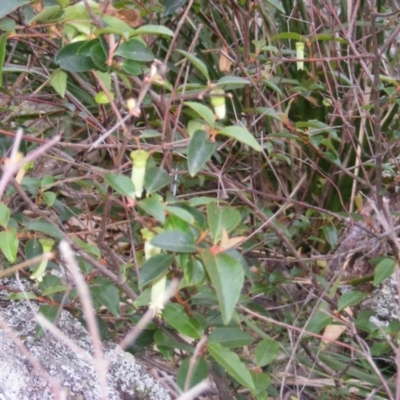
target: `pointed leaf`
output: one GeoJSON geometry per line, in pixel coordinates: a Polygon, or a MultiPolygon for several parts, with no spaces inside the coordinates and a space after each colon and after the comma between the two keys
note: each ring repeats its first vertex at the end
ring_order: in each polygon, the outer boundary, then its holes
{"type": "Polygon", "coordinates": [[[144,43],[139,40],[135,39],[130,40],[122,43],[114,53],[116,56],[120,56],[130,60],[144,62],[149,62],[154,60],[154,56],[152,52],[146,47],[144,43]]]}
{"type": "Polygon", "coordinates": [[[354,290],[352,290],[348,292],[343,294],[339,299],[338,304],[338,311],[344,310],[345,308],[353,306],[358,304],[365,299],[366,295],[367,294],[354,290]]]}
{"type": "Polygon", "coordinates": [[[270,338],[266,338],[260,342],[257,346],[255,350],[255,355],[258,367],[263,367],[269,364],[276,359],[279,354],[279,346],[278,342],[270,338]]]}
{"type": "Polygon", "coordinates": [[[208,339],[208,343],[211,344],[215,343],[219,343],[224,346],[230,348],[241,348],[250,344],[254,342],[254,338],[247,333],[237,328],[224,327],[222,328],[218,328],[213,331],[210,335],[208,339]]]}
{"type": "Polygon", "coordinates": [[[140,288],[155,280],[157,280],[166,274],[168,270],[174,259],[174,257],[168,254],[158,254],[149,258],[141,268],[140,271],[139,281],[138,283],[140,288]]]}
{"type": "Polygon", "coordinates": [[[188,211],[180,207],[174,206],[166,206],[165,209],[169,215],[173,215],[184,221],[189,224],[193,224],[195,223],[195,219],[193,215],[188,211]]]}
{"type": "Polygon", "coordinates": [[[56,225],[42,219],[36,219],[38,220],[33,220],[29,222],[26,226],[26,230],[31,231],[36,231],[41,232],[56,239],[61,240],[64,238],[64,234],[61,231],[56,225]]]}
{"type": "Polygon", "coordinates": [[[10,230],[0,232],[0,249],[9,262],[13,263],[16,262],[19,242],[18,240],[17,233],[15,229],[8,229],[10,230]]]}
{"type": "Polygon", "coordinates": [[[144,183],[147,195],[157,191],[170,183],[172,179],[168,172],[161,168],[151,167],[146,170],[145,177],[145,181],[144,183]]]}
{"type": "Polygon", "coordinates": [[[130,36],[133,37],[139,35],[164,35],[173,37],[174,36],[174,32],[170,29],[165,26],[159,25],[143,25],[135,30],[135,33],[130,36]]]}
{"type": "Polygon", "coordinates": [[[2,202],[0,202],[0,225],[1,227],[6,228],[7,227],[10,216],[10,209],[2,202]]]}
{"type": "Polygon", "coordinates": [[[209,250],[203,250],[201,253],[201,257],[214,288],[217,296],[224,324],[228,324],[232,317],[242,289],[244,281],[244,272],[240,263],[234,258],[227,254],[221,253],[213,255],[209,250]]]}
{"type": "Polygon", "coordinates": [[[212,202],[207,205],[207,218],[210,231],[213,242],[215,245],[221,238],[223,229],[225,229],[228,234],[240,223],[241,219],[241,215],[235,208],[227,206],[219,206],[216,202],[212,202]]]}
{"type": "Polygon", "coordinates": [[[216,82],[217,87],[221,87],[225,89],[226,90],[231,90],[243,88],[246,85],[250,84],[250,81],[246,79],[240,77],[232,76],[225,76],[221,78],[216,82]]]}
{"type": "Polygon", "coordinates": [[[3,67],[5,59],[6,47],[8,35],[8,32],[4,32],[0,37],[0,88],[2,85],[2,75],[3,67]]]}
{"type": "Polygon", "coordinates": [[[30,4],[33,0],[9,0],[7,1],[1,1],[0,8],[0,19],[9,14],[18,8],[26,4],[30,4]]]}
{"type": "Polygon", "coordinates": [[[106,181],[117,193],[128,197],[134,199],[135,197],[135,190],[131,179],[124,175],[115,173],[108,173],[104,175],[106,181]]]}
{"type": "Polygon", "coordinates": [[[63,98],[64,98],[66,90],[67,84],[67,73],[66,73],[60,69],[56,69],[58,70],[53,71],[52,76],[51,74],[50,84],[57,93],[58,94],[63,98]]]}
{"type": "MultiPolygon", "coordinates": [[[[192,374],[191,379],[189,383],[188,389],[194,387],[195,385],[208,378],[209,373],[208,364],[202,357],[196,358],[196,360],[192,370],[192,374]]],[[[185,358],[187,359],[183,360],[179,368],[177,376],[177,383],[179,387],[184,390],[188,372],[190,369],[190,358],[185,358]]]]}
{"type": "Polygon", "coordinates": [[[83,54],[78,54],[78,50],[87,42],[85,41],[80,41],[71,43],[63,47],[57,54],[55,58],[55,62],[63,69],[67,71],[74,72],[85,72],[95,68],[96,67],[90,56],[83,54]]]}
{"type": "Polygon", "coordinates": [[[208,71],[208,70],[205,64],[198,58],[194,55],[186,51],[182,50],[177,50],[177,51],[190,61],[203,75],[207,80],[209,83],[210,79],[208,71]]]}
{"type": "Polygon", "coordinates": [[[152,196],[138,202],[137,206],[151,216],[152,216],[162,223],[166,222],[165,221],[165,207],[163,202],[161,196],[156,195],[152,195],[152,196]]]}
{"type": "Polygon", "coordinates": [[[261,152],[262,148],[251,133],[245,128],[237,126],[228,126],[218,131],[218,134],[228,136],[242,143],[246,144],[251,147],[255,150],[261,152]]]}
{"type": "Polygon", "coordinates": [[[169,251],[187,253],[194,253],[198,251],[197,247],[192,235],[181,231],[176,231],[171,230],[159,234],[151,240],[151,244],[155,246],[169,251]]]}
{"type": "Polygon", "coordinates": [[[191,176],[195,176],[198,171],[202,169],[206,162],[210,159],[216,148],[216,143],[211,143],[205,131],[201,130],[196,130],[191,139],[188,149],[188,169],[191,176]]]}
{"type": "Polygon", "coordinates": [[[214,127],[215,124],[214,115],[213,111],[208,107],[200,103],[194,102],[184,102],[185,105],[189,107],[193,110],[201,117],[205,120],[210,127],[214,127]]]}
{"type": "Polygon", "coordinates": [[[332,323],[333,319],[330,315],[325,312],[321,311],[317,311],[311,318],[308,323],[305,330],[312,333],[318,333],[324,329],[327,326],[332,323]]]}
{"type": "Polygon", "coordinates": [[[120,317],[120,299],[118,291],[113,283],[104,277],[98,275],[92,282],[90,286],[90,291],[93,297],[106,307],[115,317],[120,317]]]}
{"type": "Polygon", "coordinates": [[[242,385],[250,389],[254,394],[255,390],[255,386],[251,375],[249,371],[236,353],[228,349],[217,343],[212,344],[208,344],[207,347],[209,353],[217,362],[219,364],[226,369],[227,372],[242,385]]]}
{"type": "Polygon", "coordinates": [[[195,339],[200,339],[203,333],[203,329],[199,323],[193,318],[189,317],[186,313],[184,308],[180,304],[172,303],[168,303],[165,307],[162,313],[164,319],[181,334],[182,334],[195,339]]]}
{"type": "Polygon", "coordinates": [[[382,260],[381,260],[376,267],[373,284],[377,286],[394,273],[396,269],[397,265],[397,261],[391,258],[386,258],[382,260]]]}

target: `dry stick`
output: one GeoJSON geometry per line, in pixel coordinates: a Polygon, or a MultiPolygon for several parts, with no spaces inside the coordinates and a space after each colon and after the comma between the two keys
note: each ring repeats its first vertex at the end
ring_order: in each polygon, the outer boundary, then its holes
{"type": "Polygon", "coordinates": [[[202,381],[176,399],[177,400],[192,400],[199,396],[202,393],[206,391],[210,388],[211,384],[211,382],[207,379],[202,381]]]}
{"type": "Polygon", "coordinates": [[[189,366],[184,386],[184,392],[187,392],[190,386],[190,383],[194,372],[194,368],[199,355],[203,349],[207,341],[208,337],[207,335],[203,335],[203,336],[196,346],[193,354],[189,361],[189,366]]]}
{"type": "Polygon", "coordinates": [[[34,368],[48,383],[53,392],[55,400],[60,400],[62,397],[60,391],[60,384],[57,379],[52,377],[44,370],[40,364],[32,355],[29,351],[24,344],[14,332],[4,319],[0,315],[0,326],[1,330],[5,332],[8,336],[14,343],[18,349],[22,354],[34,368]]]}
{"type": "Polygon", "coordinates": [[[79,267],[75,259],[72,249],[66,240],[62,240],[59,245],[60,251],[65,260],[66,265],[70,271],[73,278],[76,284],[82,306],[83,311],[85,315],[88,329],[92,340],[94,355],[96,361],[95,368],[97,371],[99,382],[102,393],[101,398],[106,400],[108,397],[109,390],[107,382],[107,362],[104,358],[102,348],[101,340],[95,316],[94,314],[92,301],[89,290],[79,267]]]}
{"type": "Polygon", "coordinates": [[[16,272],[29,266],[40,262],[44,260],[48,261],[54,258],[54,255],[51,253],[45,253],[38,256],[31,258],[12,267],[6,269],[2,271],[0,271],[0,279],[1,279],[16,272]]]}

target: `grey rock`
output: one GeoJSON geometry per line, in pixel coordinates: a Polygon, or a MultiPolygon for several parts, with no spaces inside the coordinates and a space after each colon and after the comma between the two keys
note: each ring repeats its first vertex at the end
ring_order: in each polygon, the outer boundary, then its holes
{"type": "Polygon", "coordinates": [[[61,311],[57,326],[64,334],[83,350],[81,355],[73,350],[48,333],[40,339],[36,339],[36,329],[35,314],[39,307],[35,302],[4,300],[4,290],[0,295],[0,400],[42,400],[53,399],[94,400],[106,398],[113,400],[167,400],[171,398],[164,388],[145,372],[144,368],[137,363],[132,355],[123,351],[116,344],[109,342],[103,343],[103,352],[109,363],[107,378],[109,392],[108,396],[102,393],[98,383],[96,371],[88,360],[83,356],[84,352],[92,354],[91,338],[80,322],[66,311],[61,311]],[[25,346],[31,355],[51,377],[52,386],[39,370],[21,353],[20,349],[11,339],[4,326],[4,321],[10,327],[11,335],[15,334],[25,346]]]}

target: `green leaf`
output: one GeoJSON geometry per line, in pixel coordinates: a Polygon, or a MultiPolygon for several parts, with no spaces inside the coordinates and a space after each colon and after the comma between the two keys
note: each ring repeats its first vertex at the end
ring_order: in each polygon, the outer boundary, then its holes
{"type": "Polygon", "coordinates": [[[0,202],[0,226],[4,228],[7,228],[8,223],[10,216],[10,209],[2,202],[0,202]]]}
{"type": "Polygon", "coordinates": [[[200,339],[203,333],[203,329],[199,323],[195,319],[188,316],[185,311],[184,307],[179,304],[173,303],[168,303],[165,307],[162,313],[164,319],[181,334],[182,334],[195,339],[200,339]]]}
{"type": "MultiPolygon", "coordinates": [[[[25,244],[25,256],[27,260],[31,259],[35,257],[43,254],[43,250],[41,245],[39,241],[36,239],[30,239],[32,240],[28,240],[25,244]]],[[[32,264],[29,267],[31,271],[35,270],[39,265],[40,263],[39,261],[38,263],[32,264]]]]}
{"type": "Polygon", "coordinates": [[[122,64],[122,67],[125,72],[133,76],[138,76],[143,73],[143,64],[136,61],[129,60],[125,60],[122,64]]]}
{"type": "Polygon", "coordinates": [[[18,8],[26,4],[30,4],[33,0],[8,0],[6,1],[1,1],[0,4],[0,19],[9,14],[18,8]]]}
{"type": "Polygon", "coordinates": [[[120,315],[120,300],[119,293],[114,284],[106,278],[102,276],[97,276],[99,277],[95,277],[90,285],[90,291],[93,297],[106,307],[117,319],[120,315]]]}
{"type": "Polygon", "coordinates": [[[106,182],[119,194],[126,196],[130,198],[135,199],[135,190],[131,179],[124,175],[115,173],[108,173],[104,175],[104,177],[106,182]]]}
{"type": "Polygon", "coordinates": [[[279,39],[292,39],[296,41],[301,41],[299,40],[303,37],[299,34],[294,32],[283,32],[279,34],[274,36],[273,36],[269,39],[271,42],[276,40],[279,39]]]}
{"type": "Polygon", "coordinates": [[[335,248],[335,247],[337,244],[338,237],[337,236],[337,231],[334,225],[332,224],[327,224],[329,225],[324,225],[322,228],[324,235],[331,248],[335,248]]]}
{"type": "Polygon", "coordinates": [[[181,231],[172,230],[170,231],[162,232],[156,236],[151,240],[151,244],[157,247],[164,249],[168,251],[176,252],[189,253],[194,253],[198,251],[198,249],[192,235],[181,231]]]}
{"type": "MultiPolygon", "coordinates": [[[[204,380],[208,378],[209,372],[208,365],[204,358],[199,357],[196,360],[192,370],[192,374],[191,379],[189,383],[188,388],[189,389],[193,387],[197,384],[204,380]]],[[[179,387],[184,390],[188,372],[190,369],[190,358],[187,358],[182,361],[177,374],[177,383],[179,387]]]]}
{"type": "Polygon", "coordinates": [[[229,90],[240,89],[244,87],[246,85],[250,84],[250,81],[244,78],[233,76],[225,76],[221,78],[216,82],[216,86],[224,89],[225,90],[229,90]]]}
{"type": "Polygon", "coordinates": [[[167,16],[173,13],[186,3],[186,0],[166,0],[165,3],[164,16],[167,16]]]}
{"type": "Polygon", "coordinates": [[[162,223],[166,222],[165,221],[165,207],[162,199],[161,196],[155,195],[150,196],[152,197],[148,197],[143,200],[142,200],[137,203],[138,207],[144,211],[148,214],[152,216],[162,223]]]}
{"type": "Polygon", "coordinates": [[[146,170],[145,177],[144,185],[146,190],[147,195],[157,191],[170,183],[172,179],[168,172],[161,168],[155,167],[151,167],[146,170]]]}
{"type": "Polygon", "coordinates": [[[179,349],[189,353],[193,353],[194,349],[194,347],[188,344],[183,343],[172,339],[172,338],[162,331],[161,330],[157,330],[154,335],[154,340],[157,346],[170,347],[168,348],[175,349],[179,349]]]}
{"type": "Polygon", "coordinates": [[[319,311],[317,311],[311,318],[308,323],[305,329],[307,331],[313,333],[318,333],[324,329],[327,326],[332,323],[333,319],[327,312],[319,311]]]}
{"type": "Polygon", "coordinates": [[[72,239],[78,246],[86,252],[93,255],[97,258],[100,259],[101,257],[101,253],[99,248],[95,244],[85,241],[83,241],[77,237],[72,239]]]}
{"type": "Polygon", "coordinates": [[[229,323],[232,317],[244,283],[244,272],[240,263],[233,257],[225,253],[214,254],[207,250],[203,250],[201,253],[201,257],[214,288],[217,296],[223,321],[225,325],[229,323]]]}
{"type": "Polygon", "coordinates": [[[61,231],[56,225],[44,220],[39,218],[39,219],[31,221],[26,225],[26,230],[31,231],[37,231],[43,233],[52,237],[59,240],[61,240],[65,237],[61,231]]]}
{"type": "Polygon", "coordinates": [[[392,275],[395,271],[397,266],[397,261],[391,258],[386,258],[382,260],[381,260],[376,267],[374,276],[374,280],[373,282],[374,286],[378,286],[380,284],[386,279],[392,275]]]}
{"type": "Polygon", "coordinates": [[[239,212],[234,208],[229,206],[219,206],[215,201],[207,204],[207,218],[211,236],[215,245],[219,240],[220,240],[223,228],[229,233],[237,226],[238,226],[241,220],[241,216],[239,212]]]}
{"type": "Polygon", "coordinates": [[[56,199],[56,195],[54,192],[48,191],[43,193],[42,196],[48,207],[52,207],[54,204],[56,199]]]}
{"type": "Polygon", "coordinates": [[[139,40],[133,39],[122,43],[114,53],[116,56],[120,56],[130,60],[138,61],[143,62],[149,62],[154,60],[154,56],[150,50],[146,47],[144,43],[139,40]]]}
{"type": "Polygon", "coordinates": [[[165,26],[159,25],[144,25],[135,30],[135,33],[131,35],[131,37],[139,35],[164,35],[173,37],[174,36],[174,32],[170,29],[165,26]]]}
{"type": "Polygon", "coordinates": [[[107,61],[107,56],[100,42],[100,40],[97,40],[91,48],[89,54],[96,66],[99,70],[104,72],[108,71],[109,68],[106,63],[107,61]]]}
{"type": "Polygon", "coordinates": [[[245,128],[237,126],[227,126],[229,127],[225,127],[218,131],[218,134],[224,135],[232,138],[251,147],[255,150],[258,151],[262,151],[262,148],[251,133],[245,128]]]}
{"type": "Polygon", "coordinates": [[[242,385],[250,389],[251,392],[255,393],[255,386],[251,375],[245,365],[240,359],[236,353],[217,343],[212,344],[207,344],[207,349],[210,354],[216,361],[220,365],[225,368],[229,375],[230,375],[242,385]]]}
{"type": "Polygon", "coordinates": [[[50,84],[57,93],[58,94],[63,98],[65,97],[65,94],[67,86],[67,73],[61,70],[62,69],[58,69],[54,71],[53,71],[51,76],[50,83],[50,84]]]}
{"type": "Polygon", "coordinates": [[[338,301],[338,311],[341,311],[347,307],[353,306],[358,304],[363,300],[364,300],[366,296],[367,295],[361,292],[353,290],[352,290],[346,293],[342,294],[338,301]]]}
{"type": "Polygon", "coordinates": [[[14,229],[8,229],[8,230],[0,232],[0,249],[9,262],[14,263],[16,262],[19,243],[16,230],[14,229]]]}
{"type": "Polygon", "coordinates": [[[194,132],[188,147],[188,155],[187,159],[188,163],[188,169],[191,176],[194,177],[198,171],[202,169],[206,162],[210,159],[214,152],[216,148],[216,143],[210,143],[208,136],[204,130],[198,130],[194,132]]]}
{"type": "Polygon", "coordinates": [[[263,367],[269,364],[278,357],[279,353],[279,346],[278,342],[270,338],[266,338],[260,342],[257,346],[255,350],[255,356],[258,367],[263,367]]]}
{"type": "MultiPolygon", "coordinates": [[[[110,102],[108,98],[108,97],[105,92],[101,91],[95,95],[94,99],[97,104],[109,104],[110,102]]],[[[109,96],[112,98],[110,99],[114,99],[114,95],[113,93],[109,93],[109,96]]]]}
{"type": "Polygon", "coordinates": [[[174,259],[173,255],[165,254],[158,254],[149,258],[141,268],[140,270],[140,274],[138,283],[140,288],[141,288],[151,282],[160,278],[165,275],[168,270],[174,259]]]}
{"type": "Polygon", "coordinates": [[[201,117],[205,120],[210,127],[214,127],[215,123],[213,111],[208,107],[200,103],[194,102],[184,102],[185,105],[189,107],[193,110],[201,117]]]}
{"type": "Polygon", "coordinates": [[[208,71],[208,70],[205,64],[198,58],[194,55],[186,51],[182,50],[175,50],[181,54],[195,66],[202,74],[207,80],[209,83],[210,79],[208,71]]]}
{"type": "Polygon", "coordinates": [[[2,86],[2,82],[3,74],[2,76],[4,62],[5,60],[6,47],[8,35],[8,32],[4,32],[0,37],[0,87],[2,86]]]}
{"type": "Polygon", "coordinates": [[[254,338],[246,332],[243,331],[237,328],[227,327],[218,328],[213,331],[210,335],[208,339],[208,343],[211,344],[215,343],[219,343],[224,346],[230,348],[241,348],[245,346],[249,345],[254,342],[254,338]]]}
{"type": "Polygon", "coordinates": [[[29,20],[29,24],[31,24],[35,22],[38,23],[49,23],[55,21],[61,17],[63,13],[63,12],[62,8],[58,5],[53,5],[55,6],[49,6],[44,8],[40,13],[36,15],[31,19],[29,20]]]}
{"type": "Polygon", "coordinates": [[[170,215],[173,215],[184,221],[189,224],[193,225],[195,223],[195,219],[193,215],[188,211],[180,207],[172,206],[166,206],[165,208],[166,212],[170,215]]]}
{"type": "Polygon", "coordinates": [[[67,45],[62,48],[57,54],[55,58],[55,62],[63,69],[72,72],[85,72],[95,68],[96,66],[92,60],[90,56],[82,54],[78,54],[78,50],[87,42],[85,41],[79,41],[67,45]]]}
{"type": "MultiPolygon", "coordinates": [[[[58,306],[46,305],[41,305],[38,310],[37,312],[42,315],[50,322],[55,322],[59,312],[59,308],[58,306]]],[[[38,324],[36,326],[36,338],[41,338],[44,334],[45,333],[42,327],[38,324]]]]}

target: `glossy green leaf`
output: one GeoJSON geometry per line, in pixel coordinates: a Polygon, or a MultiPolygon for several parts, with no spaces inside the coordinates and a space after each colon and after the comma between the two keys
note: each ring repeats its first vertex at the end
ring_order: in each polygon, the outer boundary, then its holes
{"type": "Polygon", "coordinates": [[[189,107],[196,112],[199,116],[205,120],[210,127],[214,127],[215,123],[214,115],[212,110],[208,107],[200,103],[194,102],[184,102],[185,105],[189,107]]]}
{"type": "Polygon", "coordinates": [[[229,126],[225,127],[218,131],[218,135],[219,134],[230,137],[253,148],[253,149],[261,152],[262,148],[251,133],[245,128],[237,126],[229,126]]]}
{"type": "Polygon", "coordinates": [[[102,304],[116,317],[120,317],[120,298],[119,293],[114,283],[110,281],[106,278],[102,276],[96,276],[89,286],[92,297],[102,304]]]}
{"type": "Polygon", "coordinates": [[[8,35],[8,32],[4,32],[0,37],[0,87],[2,86],[3,70],[4,60],[5,62],[6,47],[8,35]]]}
{"type": "Polygon", "coordinates": [[[0,19],[9,14],[18,8],[26,4],[30,4],[33,0],[8,0],[6,1],[1,1],[0,4],[0,19]]]}
{"type": "Polygon", "coordinates": [[[214,254],[207,250],[203,250],[201,253],[201,257],[216,293],[220,307],[220,310],[224,324],[228,324],[233,316],[244,282],[244,272],[240,263],[233,257],[225,253],[214,254]]]}
{"type": "Polygon", "coordinates": [[[56,239],[61,240],[64,238],[64,234],[61,231],[56,225],[49,222],[45,220],[38,218],[40,219],[33,220],[29,222],[26,226],[26,230],[31,231],[37,231],[43,233],[56,239]]]}
{"type": "Polygon", "coordinates": [[[120,56],[130,60],[144,62],[149,62],[154,60],[154,56],[150,50],[146,47],[144,43],[139,40],[133,39],[122,43],[114,53],[116,56],[120,56]]]}
{"type": "Polygon", "coordinates": [[[317,311],[311,318],[308,323],[305,329],[307,331],[313,333],[318,333],[324,329],[327,326],[333,322],[333,317],[330,316],[327,312],[321,311],[317,311]]]}
{"type": "Polygon", "coordinates": [[[138,207],[144,211],[149,215],[152,216],[158,220],[159,222],[164,223],[165,221],[165,207],[162,199],[161,196],[156,195],[152,195],[152,196],[146,198],[142,200],[137,203],[138,207]]]}
{"type": "Polygon", "coordinates": [[[253,381],[255,385],[255,393],[260,394],[264,394],[269,385],[270,385],[271,381],[270,375],[267,374],[263,372],[254,371],[250,371],[253,381]]]}
{"type": "Polygon", "coordinates": [[[195,219],[193,215],[188,211],[183,208],[175,206],[166,206],[165,209],[168,214],[171,215],[171,214],[191,225],[195,223],[195,219]]]}
{"type": "Polygon", "coordinates": [[[107,55],[104,50],[99,40],[90,48],[90,51],[89,53],[92,60],[96,66],[97,69],[104,72],[108,71],[109,68],[106,63],[107,61],[107,55]]]}
{"type": "Polygon", "coordinates": [[[58,94],[63,98],[65,97],[65,94],[67,86],[67,73],[61,70],[62,69],[58,69],[54,71],[51,73],[50,84],[56,92],[58,94]]]}
{"type": "Polygon", "coordinates": [[[211,143],[205,131],[201,130],[194,131],[194,133],[190,141],[188,149],[188,155],[187,159],[189,172],[192,177],[196,175],[198,171],[202,169],[205,164],[211,157],[215,151],[216,147],[216,143],[211,143]]]}
{"type": "Polygon", "coordinates": [[[170,231],[166,231],[159,234],[152,239],[151,242],[154,246],[159,247],[165,250],[174,252],[193,253],[197,252],[198,250],[197,246],[194,240],[192,235],[181,231],[172,230],[170,231]]]}
{"type": "Polygon", "coordinates": [[[213,330],[208,339],[208,344],[218,343],[226,347],[231,348],[241,348],[245,346],[249,345],[254,342],[254,338],[246,332],[241,330],[237,328],[227,327],[219,328],[213,330]]]}
{"type": "Polygon", "coordinates": [[[171,183],[172,177],[162,168],[155,167],[151,167],[146,170],[145,179],[144,183],[147,195],[157,191],[171,183]]]}
{"type": "Polygon", "coordinates": [[[131,179],[124,175],[115,173],[108,173],[104,175],[105,181],[119,194],[126,196],[133,199],[135,198],[135,192],[133,184],[131,179]]]}
{"type": "Polygon", "coordinates": [[[324,225],[322,228],[324,235],[331,248],[332,249],[336,247],[338,238],[337,234],[337,230],[335,226],[332,224],[327,224],[329,225],[324,225]]]}
{"type": "Polygon", "coordinates": [[[62,8],[58,5],[53,5],[55,6],[50,6],[43,8],[43,9],[40,13],[36,15],[31,19],[30,18],[29,24],[35,23],[48,23],[53,22],[57,20],[62,16],[63,12],[62,8]]]}
{"type": "Polygon", "coordinates": [[[16,262],[19,243],[16,230],[14,229],[8,229],[8,230],[0,232],[0,249],[9,262],[13,263],[16,262]]]}
{"type": "MultiPolygon", "coordinates": [[[[36,239],[30,239],[32,240],[28,240],[25,244],[25,256],[27,260],[31,259],[44,253],[41,245],[40,242],[36,239]]],[[[37,262],[39,263],[31,264],[29,267],[31,271],[35,270],[39,265],[41,263],[37,262]]]]}
{"type": "Polygon", "coordinates": [[[138,283],[140,288],[155,280],[157,280],[166,274],[168,270],[174,259],[174,257],[168,254],[158,254],[149,258],[141,268],[140,270],[140,274],[138,283]]]}
{"type": "Polygon", "coordinates": [[[72,239],[78,246],[86,252],[93,255],[97,258],[100,259],[101,257],[101,253],[99,247],[93,243],[86,241],[84,241],[76,237],[72,239]]]}
{"type": "Polygon", "coordinates": [[[178,49],[180,50],[175,50],[181,54],[188,60],[197,68],[207,80],[209,83],[210,79],[208,71],[208,70],[205,64],[198,58],[194,55],[186,51],[182,50],[178,49]]]}
{"type": "Polygon", "coordinates": [[[167,0],[165,1],[164,16],[167,16],[173,13],[179,9],[179,8],[185,4],[187,0],[167,0]]]}
{"type": "Polygon", "coordinates": [[[221,345],[217,343],[212,344],[207,344],[207,349],[209,353],[215,360],[219,364],[236,380],[242,385],[250,389],[250,391],[254,393],[256,389],[251,375],[249,371],[236,353],[221,345]]]}
{"type": "Polygon", "coordinates": [[[131,37],[138,35],[162,35],[174,37],[174,32],[170,29],[165,26],[159,25],[143,25],[135,30],[135,32],[131,37]]]}
{"type": "Polygon", "coordinates": [[[179,304],[173,303],[168,303],[165,307],[162,313],[164,319],[181,334],[196,339],[200,339],[203,333],[203,330],[200,324],[193,318],[189,317],[185,311],[184,307],[179,304]]]}
{"type": "MultiPolygon", "coordinates": [[[[209,372],[208,363],[202,357],[196,358],[196,360],[192,370],[192,374],[191,379],[187,388],[187,390],[191,388],[202,381],[208,378],[209,372]]],[[[179,387],[183,390],[185,386],[186,381],[188,372],[190,368],[190,358],[187,358],[182,361],[177,374],[177,383],[179,387]]]]}
{"type": "Polygon", "coordinates": [[[255,356],[258,367],[263,367],[269,364],[277,358],[279,354],[279,346],[278,342],[270,338],[266,338],[260,342],[257,346],[255,350],[255,356]]]}
{"type": "Polygon", "coordinates": [[[82,54],[78,54],[78,50],[87,42],[85,41],[79,41],[67,45],[62,48],[57,54],[55,58],[55,62],[63,69],[67,71],[74,72],[85,72],[95,68],[96,66],[92,60],[90,56],[82,54]]]}
{"type": "Polygon", "coordinates": [[[216,82],[216,86],[224,89],[225,90],[229,90],[240,89],[244,87],[245,85],[249,85],[250,81],[244,78],[233,76],[225,76],[221,78],[216,82]]]}
{"type": "Polygon", "coordinates": [[[154,340],[157,347],[161,346],[166,347],[173,349],[177,349],[182,350],[190,354],[194,352],[194,346],[180,342],[174,340],[164,332],[160,330],[157,330],[154,335],[154,340]]]}
{"type": "Polygon", "coordinates": [[[49,191],[42,193],[42,196],[48,207],[52,207],[54,205],[56,198],[57,197],[55,193],[50,191],[49,191]]]}
{"type": "Polygon", "coordinates": [[[363,293],[355,290],[352,290],[348,292],[341,295],[338,301],[338,311],[344,310],[346,307],[350,307],[358,304],[365,299],[366,295],[366,294],[363,293]]]}
{"type": "Polygon", "coordinates": [[[222,234],[222,230],[225,229],[229,234],[236,227],[238,226],[241,221],[241,216],[239,212],[234,208],[229,206],[219,206],[215,201],[207,204],[207,218],[211,236],[215,245],[220,239],[222,234]]]}
{"type": "Polygon", "coordinates": [[[133,76],[138,76],[143,73],[143,63],[142,63],[135,61],[126,59],[121,65],[123,70],[127,73],[133,76]]]}
{"type": "Polygon", "coordinates": [[[10,216],[10,209],[2,202],[0,202],[0,225],[1,227],[6,228],[7,227],[10,216]]]}
{"type": "Polygon", "coordinates": [[[374,280],[373,282],[374,286],[378,286],[380,284],[394,273],[397,267],[397,261],[391,258],[384,258],[384,259],[380,261],[376,267],[374,276],[374,280]]]}

